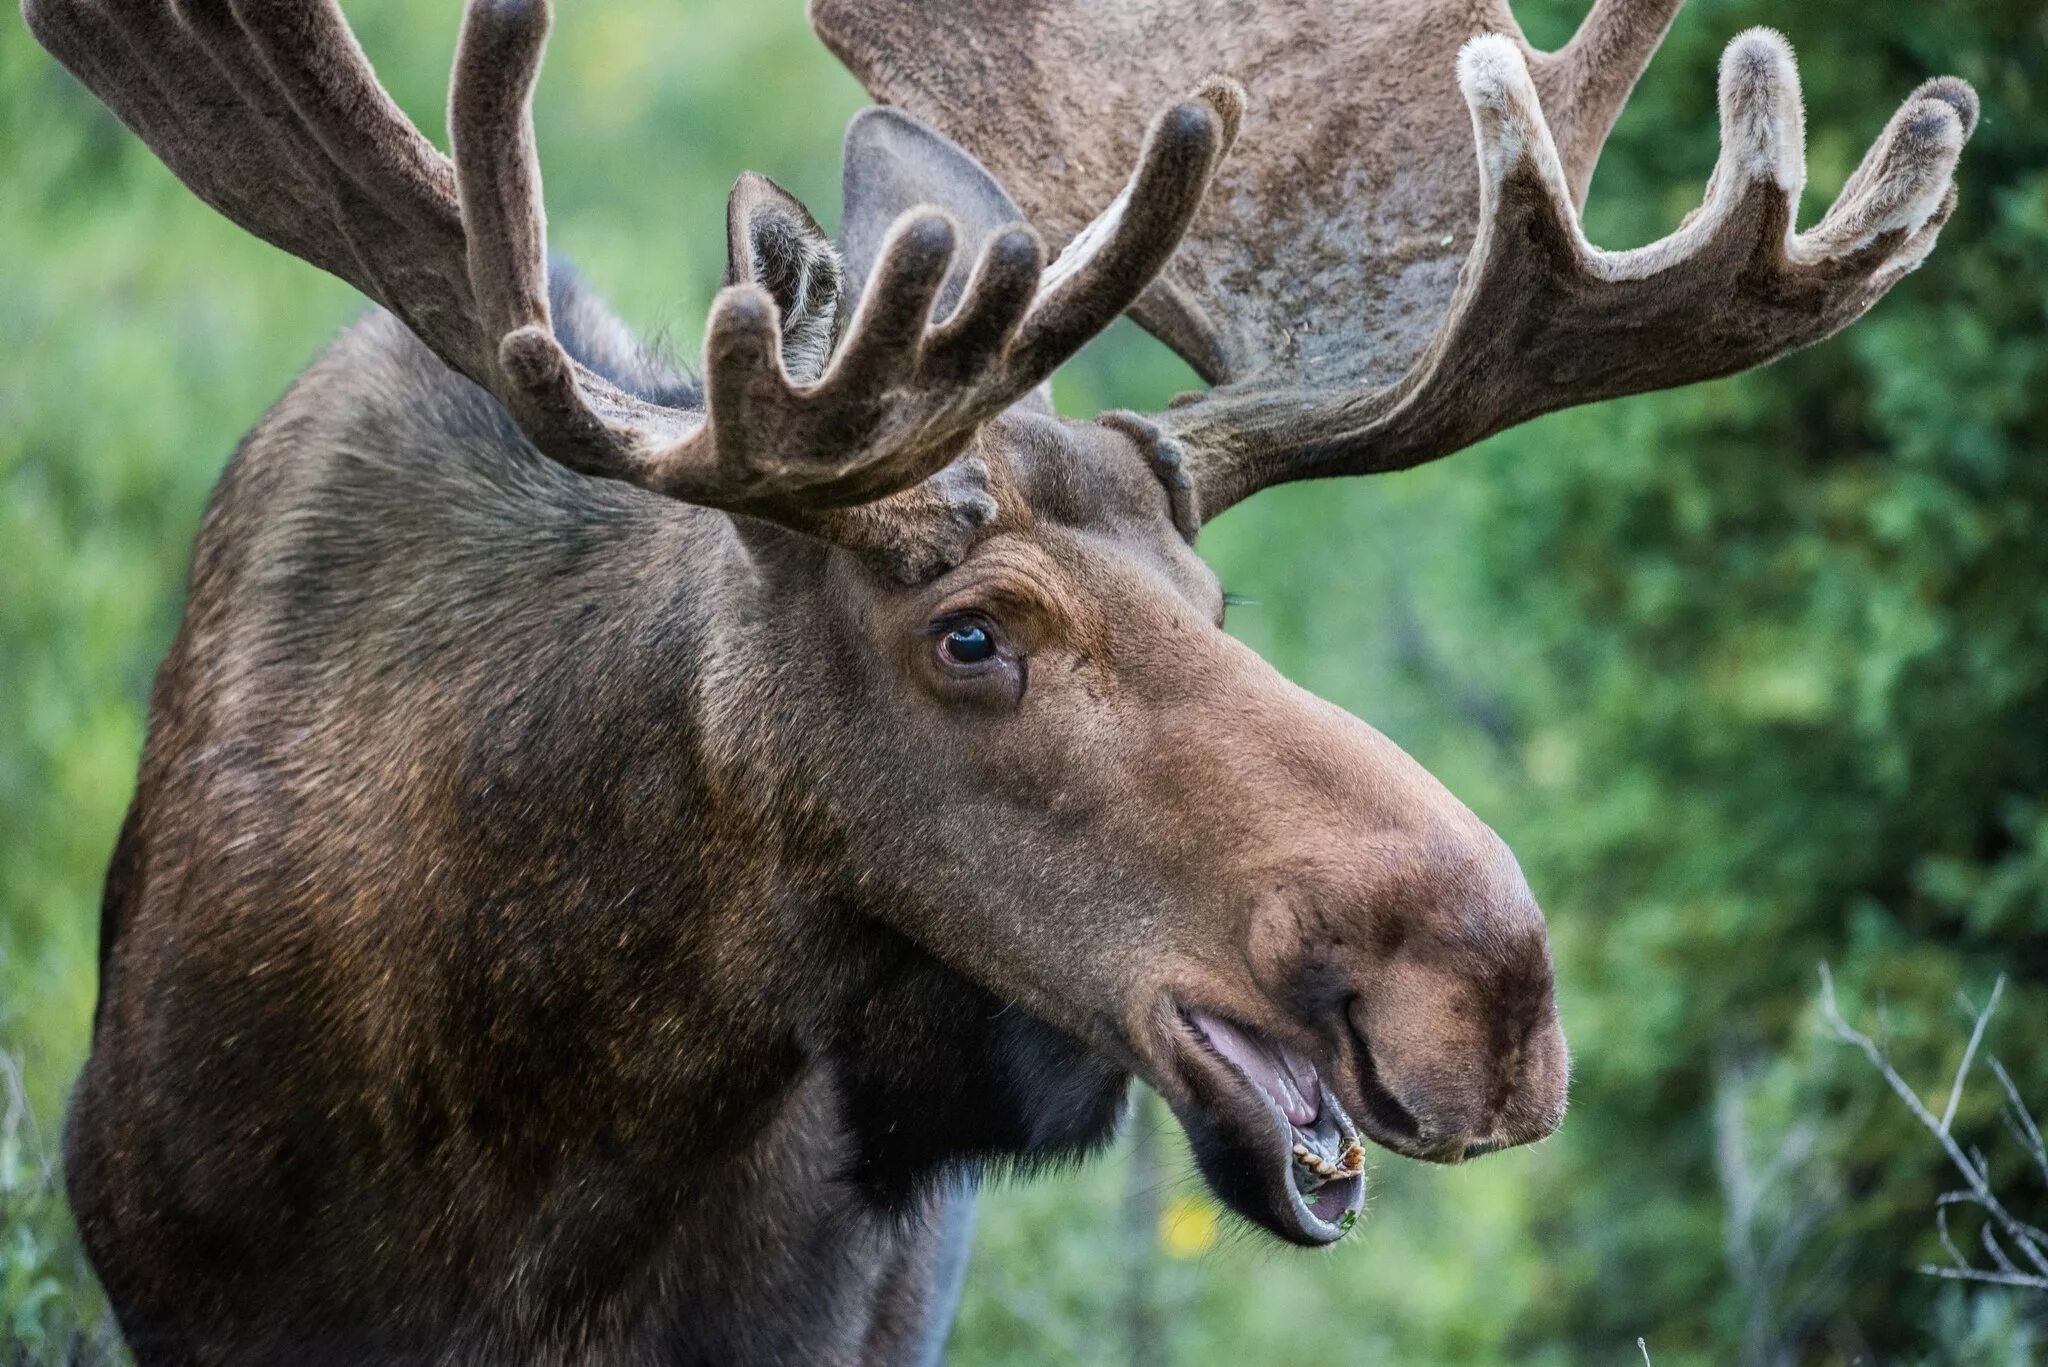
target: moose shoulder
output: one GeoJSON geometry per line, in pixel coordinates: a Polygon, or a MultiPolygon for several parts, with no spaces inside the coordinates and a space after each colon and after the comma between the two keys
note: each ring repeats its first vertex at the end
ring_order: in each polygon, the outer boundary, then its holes
{"type": "Polygon", "coordinates": [[[815,3],[813,23],[892,109],[864,113],[847,133],[845,228],[836,246],[771,182],[743,176],[728,203],[729,281],[711,311],[701,386],[664,368],[547,256],[530,101],[550,16],[541,0],[472,0],[463,23],[444,158],[386,98],[332,0],[26,0],[31,28],[199,193],[246,228],[355,284],[380,306],[311,367],[236,452],[201,528],[184,625],[157,682],[138,789],[107,878],[100,1014],[68,1130],[70,1191],[90,1253],[140,1362],[934,1362],[942,1349],[981,1173],[1082,1155],[1111,1136],[1133,1076],[1168,1098],[1215,1192],[1244,1218],[1298,1245],[1338,1239],[1363,1203],[1363,1141],[1451,1163],[1550,1133],[1563,1113],[1567,1066],[1542,918],[1511,855],[1483,824],[1381,734],[1291,685],[1222,630],[1223,595],[1191,546],[1201,521],[1270,483],[1412,465],[1551,407],[1729,372],[1822,337],[1856,317],[1933,246],[1976,104],[1961,82],[1933,81],[1907,102],[1825,219],[1796,234],[1799,96],[1782,40],[1742,36],[1722,66],[1723,155],[1704,208],[1664,243],[1616,254],[1586,244],[1576,214],[1601,140],[1676,7],[1665,0],[1603,0],[1561,53],[1530,53],[1504,8],[1384,0],[1348,29],[1321,4],[1192,22],[1186,5],[815,3]],[[1052,369],[1128,308],[1220,387],[1164,414],[1058,420],[1040,397],[1052,369]],[[1413,117],[1334,148],[1295,120],[1302,100],[1356,84],[1352,63],[1406,72],[1413,117]],[[955,69],[915,32],[938,22],[983,61],[955,69]],[[1212,65],[1276,87],[1256,106],[1212,65]]]}

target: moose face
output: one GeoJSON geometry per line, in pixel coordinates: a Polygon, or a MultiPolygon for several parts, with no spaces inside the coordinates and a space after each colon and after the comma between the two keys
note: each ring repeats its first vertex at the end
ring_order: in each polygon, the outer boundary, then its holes
{"type": "Polygon", "coordinates": [[[1236,1210],[1288,1240],[1314,1244],[1337,1238],[1362,1199],[1360,1134],[1415,1157],[1449,1161],[1546,1136],[1561,1118],[1567,1070],[1542,917],[1505,845],[1404,752],[1366,724],[1297,688],[1223,630],[1222,589],[1179,532],[1141,444],[1120,430],[1013,411],[988,427],[973,450],[997,510],[957,566],[909,587],[839,554],[825,575],[791,576],[831,597],[807,611],[844,622],[847,674],[824,682],[812,705],[831,710],[800,782],[845,826],[846,892],[971,979],[1079,1037],[1162,1092],[1182,1119],[1211,1184],[1236,1210]]]}

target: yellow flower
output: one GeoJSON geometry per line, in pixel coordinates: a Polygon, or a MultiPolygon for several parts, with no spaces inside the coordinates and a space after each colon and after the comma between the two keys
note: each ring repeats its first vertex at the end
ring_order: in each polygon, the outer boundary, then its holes
{"type": "Polygon", "coordinates": [[[1168,1201],[1161,1214],[1159,1224],[1159,1243],[1168,1256],[1179,1259],[1192,1259],[1202,1256],[1215,1245],[1219,1229],[1218,1213],[1214,1205],[1202,1197],[1176,1196],[1168,1201]]]}

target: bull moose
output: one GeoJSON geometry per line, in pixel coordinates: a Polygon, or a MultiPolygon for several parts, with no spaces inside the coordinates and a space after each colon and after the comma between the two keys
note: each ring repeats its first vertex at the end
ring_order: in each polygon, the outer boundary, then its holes
{"type": "Polygon", "coordinates": [[[1386,737],[1293,686],[1223,630],[1224,596],[1192,546],[1201,524],[1270,484],[1415,466],[1554,408],[1728,374],[1828,336],[1864,312],[1934,246],[1977,104],[1962,81],[1930,80],[1901,107],[1827,214],[1798,232],[1803,116],[1789,48],[1764,29],[1737,36],[1720,65],[1721,154],[1701,207],[1662,242],[1612,253],[1587,242],[1578,215],[1600,147],[1679,0],[1599,0],[1565,48],[1533,51],[1501,0],[810,0],[813,26],[879,99],[845,134],[843,228],[836,243],[777,185],[742,175],[727,204],[728,264],[696,380],[643,347],[547,251],[531,98],[551,17],[547,0],[469,0],[454,66],[446,156],[387,97],[333,0],[24,0],[33,32],[210,205],[375,301],[241,442],[203,518],[182,627],[156,682],[139,782],[106,879],[95,1042],[67,1124],[68,1188],[89,1253],[140,1363],[930,1363],[942,1352],[980,1173],[1083,1155],[1112,1136],[1134,1077],[1165,1096],[1219,1199],[1282,1241],[1336,1241],[1362,1206],[1362,1140],[1444,1163],[1540,1138],[1560,1123],[1569,1069],[1541,912],[1503,842],[1386,737]],[[1212,386],[1160,413],[1056,418],[1042,388],[1053,369],[1127,309],[1212,386]]]}

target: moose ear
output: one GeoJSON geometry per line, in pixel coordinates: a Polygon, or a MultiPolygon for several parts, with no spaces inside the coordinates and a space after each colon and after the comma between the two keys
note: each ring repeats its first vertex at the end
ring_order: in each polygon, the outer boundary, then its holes
{"type": "Polygon", "coordinates": [[[727,201],[728,259],[725,284],[753,283],[767,290],[779,306],[783,365],[793,380],[807,382],[818,378],[829,364],[841,308],[842,270],[838,253],[801,202],[766,177],[749,171],[737,180],[727,201]]]}
{"type": "MultiPolygon", "coordinates": [[[[948,138],[897,107],[879,106],[861,110],[850,123],[843,143],[840,251],[845,266],[846,298],[857,301],[893,222],[903,213],[918,206],[936,206],[956,220],[958,249],[932,309],[934,318],[945,318],[957,305],[985,242],[1000,229],[1025,221],[1025,215],[994,175],[974,156],[948,138]]],[[[1048,386],[1041,385],[1028,402],[1051,412],[1048,386]]]]}

